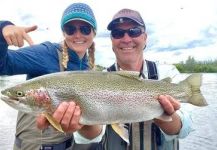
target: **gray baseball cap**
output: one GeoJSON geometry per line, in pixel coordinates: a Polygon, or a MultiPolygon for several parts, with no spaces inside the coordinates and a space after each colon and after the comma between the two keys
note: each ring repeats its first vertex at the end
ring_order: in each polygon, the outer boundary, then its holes
{"type": "Polygon", "coordinates": [[[139,12],[134,10],[128,9],[123,9],[121,10],[115,14],[112,20],[108,25],[107,28],[108,30],[112,30],[115,26],[116,25],[122,23],[126,21],[133,21],[139,25],[143,26],[144,28],[145,29],[146,29],[145,24],[139,12]]]}

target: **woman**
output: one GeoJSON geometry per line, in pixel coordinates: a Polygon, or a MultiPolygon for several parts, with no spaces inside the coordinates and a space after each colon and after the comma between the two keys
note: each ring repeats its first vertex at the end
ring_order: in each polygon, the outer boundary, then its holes
{"type": "MultiPolygon", "coordinates": [[[[63,32],[64,40],[60,43],[45,42],[37,45],[34,45],[27,33],[33,31],[37,28],[36,26],[28,27],[19,27],[14,25],[8,21],[4,21],[0,22],[0,74],[3,75],[27,74],[27,79],[29,79],[42,75],[60,71],[73,70],[86,70],[94,68],[94,44],[93,40],[95,36],[97,27],[95,18],[93,12],[89,6],[83,3],[74,3],[66,8],[62,15],[61,24],[61,28],[63,32]],[[14,51],[8,49],[8,45],[12,45],[22,47],[25,39],[31,46],[14,51]]],[[[77,138],[78,143],[82,143],[82,137],[86,143],[97,142],[101,141],[102,127],[100,126],[84,126],[79,124],[79,120],[81,112],[80,108],[73,102],[62,102],[52,116],[61,124],[63,129],[66,133],[61,133],[55,130],[50,126],[42,132],[38,128],[43,129],[47,123],[46,119],[42,116],[37,117],[37,125],[34,117],[21,112],[18,113],[14,150],[21,150],[56,149],[70,149],[74,146],[73,142],[77,138]],[[72,132],[76,133],[73,139],[72,137],[72,132]]]]}

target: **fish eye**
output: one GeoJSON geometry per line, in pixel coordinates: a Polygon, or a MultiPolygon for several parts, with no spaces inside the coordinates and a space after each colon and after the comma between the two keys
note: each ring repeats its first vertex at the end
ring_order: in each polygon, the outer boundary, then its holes
{"type": "Polygon", "coordinates": [[[23,92],[21,91],[17,91],[16,95],[19,97],[23,96],[23,92]]]}

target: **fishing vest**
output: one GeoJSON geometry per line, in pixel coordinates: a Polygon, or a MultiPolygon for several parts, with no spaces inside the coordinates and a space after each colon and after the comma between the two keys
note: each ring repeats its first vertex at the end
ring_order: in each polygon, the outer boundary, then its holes
{"type": "MultiPolygon", "coordinates": [[[[175,139],[171,141],[167,142],[164,137],[164,136],[158,126],[157,126],[151,121],[145,121],[147,122],[142,122],[129,124],[125,124],[125,128],[129,131],[129,139],[130,143],[128,144],[114,131],[110,125],[107,126],[106,132],[103,140],[104,140],[103,144],[104,150],[178,150],[179,148],[179,144],[178,139],[175,139]]],[[[145,60],[147,65],[148,75],[148,79],[151,79],[158,80],[158,74],[156,64],[152,61],[145,60]]],[[[116,67],[114,63],[113,65],[108,68],[107,67],[107,72],[116,71],[116,67]]],[[[140,75],[144,77],[143,70],[142,68],[140,71],[140,75]]]]}

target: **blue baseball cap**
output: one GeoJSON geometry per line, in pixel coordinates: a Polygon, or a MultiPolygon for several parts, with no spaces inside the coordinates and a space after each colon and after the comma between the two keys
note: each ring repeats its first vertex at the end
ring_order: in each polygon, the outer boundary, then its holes
{"type": "Polygon", "coordinates": [[[74,3],[72,4],[66,8],[64,12],[63,13],[61,20],[61,28],[63,31],[63,26],[67,23],[73,20],[80,20],[86,22],[92,26],[95,31],[97,29],[97,25],[95,17],[93,12],[91,8],[87,4],[81,3],[74,3]]]}

